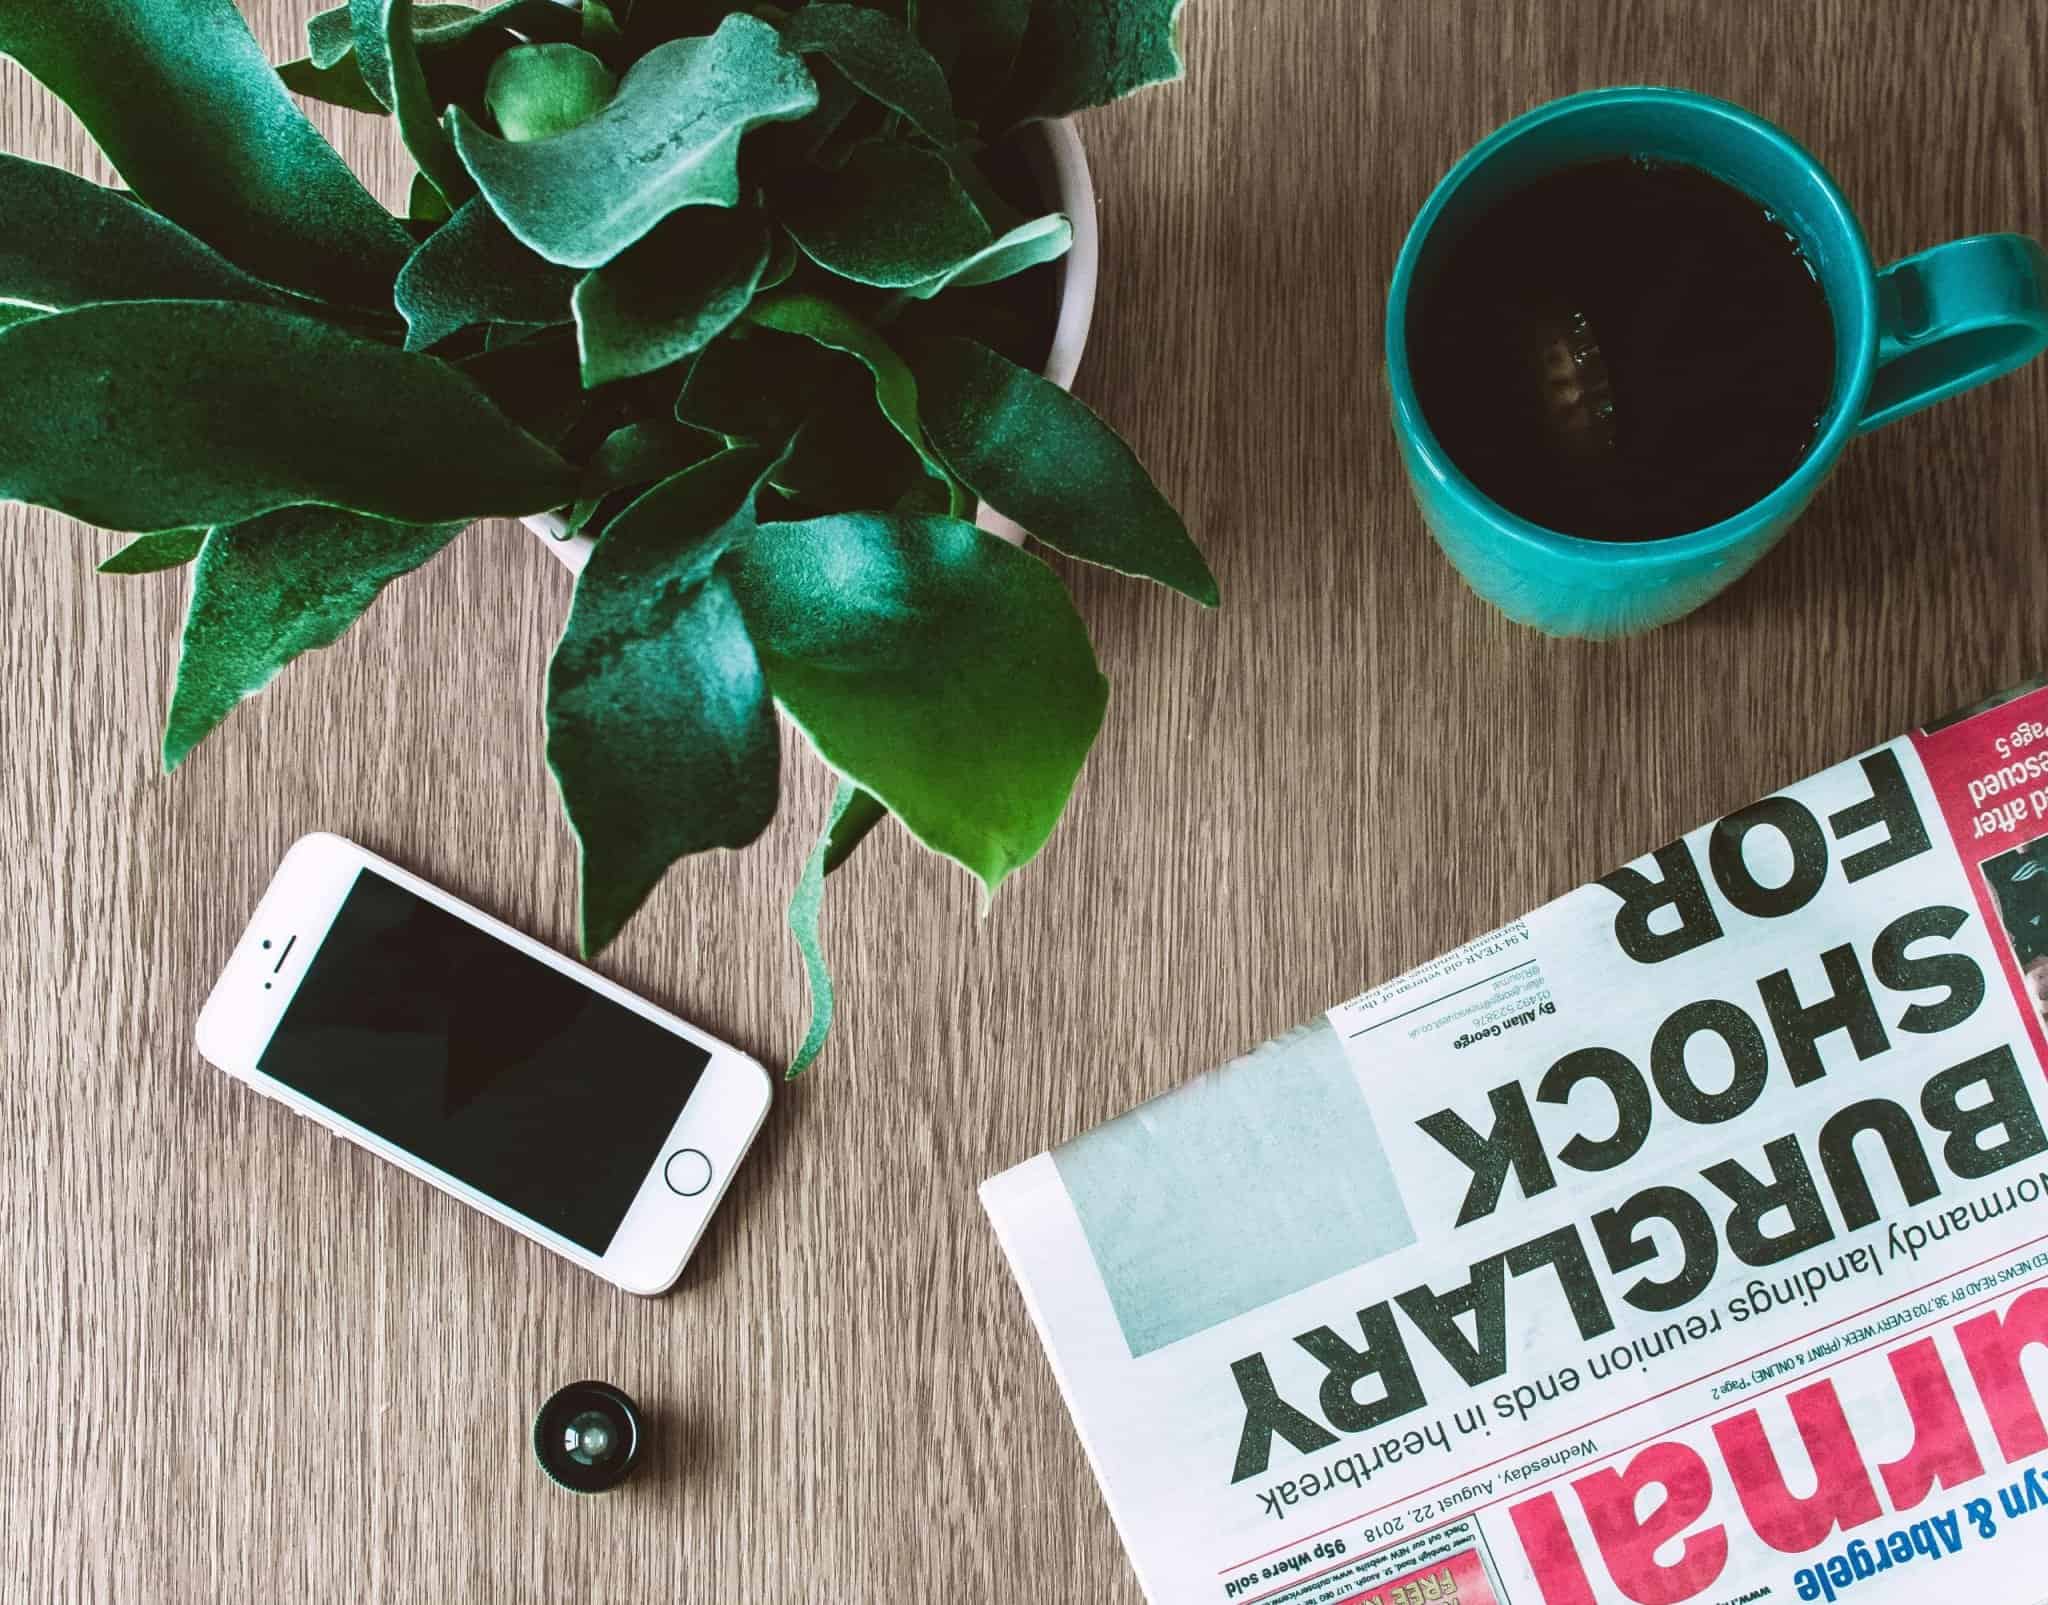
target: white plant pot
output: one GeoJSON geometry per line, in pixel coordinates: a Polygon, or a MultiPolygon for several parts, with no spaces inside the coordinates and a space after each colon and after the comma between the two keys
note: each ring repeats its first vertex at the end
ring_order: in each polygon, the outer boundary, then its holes
{"type": "MultiPolygon", "coordinates": [[[[1024,154],[1046,198],[1072,222],[1073,238],[1070,250],[1054,264],[1058,285],[1055,327],[1043,375],[1062,389],[1070,389],[1079,367],[1091,324],[1099,276],[1099,238],[1094,190],[1084,148],[1070,118],[1027,124],[1016,136],[1024,142],[1024,154]]],[[[587,561],[593,543],[587,535],[568,535],[566,521],[556,512],[523,517],[522,521],[569,570],[579,573],[587,561]]],[[[1021,544],[1027,532],[983,503],[977,509],[976,524],[1014,544],[1021,544]]]]}

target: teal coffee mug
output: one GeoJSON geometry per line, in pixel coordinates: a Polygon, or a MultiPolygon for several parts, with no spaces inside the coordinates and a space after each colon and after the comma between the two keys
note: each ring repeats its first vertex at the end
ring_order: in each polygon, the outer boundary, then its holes
{"type": "Polygon", "coordinates": [[[1394,425],[1414,493],[1437,543],[1478,593],[1521,622],[1560,636],[1612,637],[1667,623],[1700,606],[1743,574],[1789,527],[1836,464],[1850,438],[2018,367],[2048,348],[2048,253],[2024,235],[1983,235],[1944,244],[1876,270],[1855,217],[1825,170],[1782,131],[1732,104],[1670,88],[1628,87],[1580,94],[1541,106],[1504,126],[1469,152],[1437,186],[1407,234],[1394,271],[1384,332],[1394,425]],[[1749,506],[1711,525],[1676,535],[1640,541],[1585,538],[1520,518],[1481,492],[1447,455],[1423,416],[1408,356],[1411,300],[1443,253],[1508,195],[1559,169],[1617,156],[1683,164],[1715,176],[1765,207],[1793,234],[1818,280],[1833,318],[1835,344],[1831,395],[1812,441],[1789,476],[1749,506]]]}

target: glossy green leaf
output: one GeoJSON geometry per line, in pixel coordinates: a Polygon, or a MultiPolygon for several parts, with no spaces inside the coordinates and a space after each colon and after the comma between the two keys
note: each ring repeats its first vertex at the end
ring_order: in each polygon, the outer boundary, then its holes
{"type": "Polygon", "coordinates": [[[1178,516],[1120,437],[1082,403],[1047,380],[971,340],[950,337],[921,343],[914,352],[930,439],[953,470],[980,498],[1062,553],[1133,575],[1152,578],[1210,607],[1219,601],[1217,582],[1178,516]]]}
{"type": "Polygon", "coordinates": [[[583,125],[551,138],[516,143],[491,135],[458,106],[449,111],[458,150],[478,184],[515,235],[553,262],[587,269],[602,266],[682,206],[734,206],[739,198],[738,157],[742,135],[761,123],[799,118],[816,106],[816,89],[798,57],[784,49],[775,29],[751,16],[735,13],[709,38],[679,39],[657,47],[633,66],[604,110],[583,125]]]}
{"type": "Polygon", "coordinates": [[[805,1036],[785,1073],[786,1079],[795,1080],[815,1061],[827,1038],[835,1011],[834,988],[822,945],[821,922],[825,877],[844,860],[863,837],[886,816],[886,810],[873,796],[842,778],[832,801],[824,830],[808,859],[788,907],[787,922],[804,961],[811,1004],[811,1017],[805,1036]]]}
{"type": "Polygon", "coordinates": [[[836,173],[814,173],[790,182],[781,196],[783,224],[804,253],[827,270],[855,282],[887,288],[906,288],[933,280],[961,266],[994,242],[988,225],[941,156],[907,143],[871,140],[854,147],[844,167],[836,173]]]}
{"type": "Polygon", "coordinates": [[[60,169],[9,155],[0,158],[0,298],[56,310],[109,300],[204,298],[280,303],[288,298],[240,270],[207,245],[125,193],[97,185],[60,169]]]}
{"type": "Polygon", "coordinates": [[[1111,102],[1147,86],[1179,79],[1184,68],[1178,41],[1182,0],[1033,0],[1030,24],[1015,56],[1015,75],[1008,92],[1012,120],[1061,117],[1111,102]]]}
{"type": "Polygon", "coordinates": [[[237,522],[282,506],[317,502],[413,523],[539,511],[566,501],[574,486],[574,469],[500,413],[474,385],[448,364],[373,342],[302,315],[240,303],[151,301],[88,306],[14,325],[0,337],[0,498],[38,503],[110,529],[148,531],[237,522]],[[165,405],[165,397],[204,397],[204,406],[165,405]]]}
{"type": "Polygon", "coordinates": [[[580,343],[582,382],[589,387],[659,370],[700,351],[745,311],[769,259],[768,235],[757,214],[699,206],[676,213],[610,263],[586,276],[575,287],[573,303],[580,343]]]}
{"type": "Polygon", "coordinates": [[[387,115],[389,110],[375,98],[363,78],[352,52],[338,62],[322,68],[308,58],[282,63],[277,70],[281,80],[294,94],[371,115],[387,115]]]}
{"type": "Polygon", "coordinates": [[[868,6],[821,1],[796,8],[781,27],[785,44],[802,55],[823,55],[854,85],[872,100],[903,115],[910,124],[938,144],[949,144],[960,137],[947,82],[939,64],[900,19],[868,6]]]}
{"type": "Polygon", "coordinates": [[[944,517],[849,513],[796,522],[763,524],[724,559],[771,693],[831,767],[877,797],[924,845],[966,866],[991,891],[1039,850],[1056,823],[1103,716],[1108,691],[1083,625],[1057,578],[1038,559],[962,521],[944,517]]]}
{"type": "Polygon", "coordinates": [[[472,197],[415,251],[398,276],[393,299],[408,325],[407,348],[421,350],[464,328],[483,323],[546,325],[569,321],[570,297],[578,279],[574,271],[547,262],[512,236],[482,197],[472,197]]]}
{"type": "Polygon", "coordinates": [[[137,537],[98,565],[98,572],[106,574],[134,575],[158,572],[187,564],[197,556],[207,533],[203,528],[166,531],[137,537]]]}
{"type": "Polygon", "coordinates": [[[382,304],[411,243],[404,229],[374,200],[303,115],[229,0],[5,0],[0,5],[0,54],[10,55],[68,103],[135,194],[250,273],[290,288],[368,305],[382,304]]]}
{"type": "Polygon", "coordinates": [[[1022,223],[936,279],[909,288],[905,293],[917,299],[928,299],[951,287],[965,288],[996,282],[1063,256],[1071,249],[1073,234],[1071,224],[1063,214],[1050,214],[1022,223]]]}
{"type": "Polygon", "coordinates": [[[758,835],[776,811],[779,757],[775,724],[759,664],[726,579],[712,567],[734,536],[750,526],[753,495],[770,458],[755,449],[727,451],[659,484],[612,521],[579,578],[569,618],[550,665],[547,698],[548,759],[582,850],[580,941],[586,955],[606,946],[677,858],[709,848],[744,846],[758,835]]]}
{"type": "Polygon", "coordinates": [[[451,206],[460,206],[475,190],[440,119],[437,101],[429,87],[414,33],[413,0],[350,0],[357,60],[366,83],[379,97],[388,96],[405,145],[420,168],[451,206]]]}
{"type": "Polygon", "coordinates": [[[571,44],[533,44],[517,46],[503,53],[492,66],[485,92],[485,103],[505,140],[521,142],[550,137],[580,126],[604,108],[617,88],[617,78],[603,61],[588,51],[571,44]]]}
{"type": "Polygon", "coordinates": [[[892,427],[902,436],[941,484],[951,485],[952,479],[943,463],[928,449],[919,417],[917,383],[906,363],[878,333],[824,297],[793,291],[783,291],[757,299],[746,311],[748,321],[765,328],[800,336],[857,358],[872,373],[876,403],[892,427]]]}
{"type": "Polygon", "coordinates": [[[172,771],[245,698],[264,688],[293,657],[336,642],[390,581],[422,565],[466,527],[461,521],[425,527],[386,522],[324,507],[288,507],[237,523],[219,525],[207,533],[195,567],[177,675],[163,742],[163,767],[172,771]]]}
{"type": "Polygon", "coordinates": [[[53,309],[34,304],[0,301],[0,331],[17,323],[44,316],[53,309]]]}

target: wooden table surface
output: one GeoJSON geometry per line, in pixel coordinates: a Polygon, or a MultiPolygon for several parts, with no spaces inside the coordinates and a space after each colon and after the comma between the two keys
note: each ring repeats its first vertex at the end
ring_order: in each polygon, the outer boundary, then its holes
{"type": "MultiPolygon", "coordinates": [[[[340,646],[299,662],[167,780],[155,764],[185,579],[95,577],[117,539],[17,506],[0,510],[2,983],[0,1205],[7,1246],[0,1352],[0,1568],[14,1600],[1136,1601],[1139,1594],[973,1189],[980,1179],[1699,822],[1944,709],[2048,668],[2048,363],[1861,442],[1787,544],[1716,605],[1649,638],[1605,646],[1550,641],[1509,623],[1467,593],[1432,546],[1400,480],[1379,370],[1382,300],[1402,230],[1444,168],[1493,125],[1546,98],[1610,82],[1674,81],[1751,105],[1821,155],[1859,210],[1879,259],[1983,229],[2048,234],[2048,0],[1697,0],[1194,1],[1185,17],[1189,80],[1084,120],[1101,196],[1105,278],[1079,392],[1125,432],[1183,510],[1223,581],[1220,614],[1094,570],[1065,569],[1115,687],[1108,722],[1062,829],[984,921],[971,883],[890,829],[837,878],[827,915],[844,1012],[827,1056],[777,1107],[679,1291],[651,1301],[618,1292],[208,1068],[190,1044],[194,1014],[286,844],[313,828],[347,833],[559,946],[572,942],[573,847],[542,762],[542,668],[570,597],[567,574],[516,525],[484,525],[386,596],[340,646]],[[654,1412],[652,1464],[617,1495],[578,1501],[544,1482],[524,1444],[538,1399],[583,1374],[616,1380],[654,1412]]],[[[601,963],[607,973],[776,1063],[801,1035],[804,991],[780,910],[828,799],[827,777],[792,743],[783,817],[754,849],[681,867],[601,963]]],[[[69,116],[10,64],[0,63],[0,148],[106,175],[69,116]]],[[[320,115],[378,194],[397,203],[407,169],[387,123],[320,115]]],[[[272,56],[290,56],[311,0],[246,0],[272,56]]]]}

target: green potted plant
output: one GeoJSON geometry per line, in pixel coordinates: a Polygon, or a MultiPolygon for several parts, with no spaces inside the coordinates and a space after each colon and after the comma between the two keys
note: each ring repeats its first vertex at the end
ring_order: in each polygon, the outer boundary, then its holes
{"type": "Polygon", "coordinates": [[[1014,132],[1177,74],[1176,0],[973,0],[739,8],[724,0],[502,0],[491,7],[357,0],[311,19],[308,57],[273,69],[229,0],[10,0],[0,8],[0,48],[56,92],[86,125],[130,189],[107,189],[35,162],[0,156],[0,493],[137,536],[101,566],[126,575],[191,565],[190,599],[162,754],[169,769],[298,653],[334,642],[382,590],[485,516],[535,520],[580,571],[546,686],[547,755],[581,850],[580,938],[586,954],[607,944],[677,858],[757,838],[778,807],[778,707],[842,782],[790,909],[813,984],[813,1022],[791,1074],[819,1049],[832,1003],[816,937],[823,878],[886,814],[995,891],[1050,835],[1101,720],[1108,690],[1079,617],[1048,566],[970,521],[1001,514],[1056,550],[1216,602],[1216,582],[1170,506],[1111,430],[1046,376],[1074,219],[1037,202],[1014,132]],[[419,169],[404,218],[375,203],[300,111],[291,92],[391,117],[419,169]]]}

